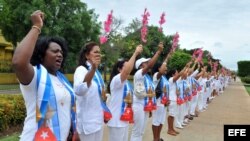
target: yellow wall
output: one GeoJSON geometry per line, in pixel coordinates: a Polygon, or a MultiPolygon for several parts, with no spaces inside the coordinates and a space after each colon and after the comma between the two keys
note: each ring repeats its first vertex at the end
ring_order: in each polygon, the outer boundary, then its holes
{"type": "Polygon", "coordinates": [[[13,73],[0,73],[0,84],[18,84],[18,81],[15,74],[13,73]]]}
{"type": "Polygon", "coordinates": [[[14,49],[12,43],[6,41],[3,35],[2,34],[1,29],[0,32],[0,72],[9,72],[11,69],[11,62],[14,49]]]}

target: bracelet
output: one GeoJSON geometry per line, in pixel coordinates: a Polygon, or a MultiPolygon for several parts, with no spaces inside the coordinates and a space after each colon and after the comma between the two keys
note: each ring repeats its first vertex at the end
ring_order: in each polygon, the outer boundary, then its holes
{"type": "Polygon", "coordinates": [[[32,28],[34,28],[38,30],[40,35],[41,32],[41,28],[37,27],[39,26],[33,25],[32,28]]]}

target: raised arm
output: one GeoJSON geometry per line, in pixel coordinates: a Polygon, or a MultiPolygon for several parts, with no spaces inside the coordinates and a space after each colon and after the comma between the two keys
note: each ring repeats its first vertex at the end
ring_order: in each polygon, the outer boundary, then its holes
{"type": "Polygon", "coordinates": [[[164,47],[162,42],[160,42],[158,46],[158,50],[157,51],[154,55],[149,61],[147,67],[143,68],[143,72],[142,70],[143,75],[147,73],[149,70],[149,69],[153,68],[153,67],[157,60],[163,50],[164,47]]]}
{"type": "Polygon", "coordinates": [[[100,50],[99,46],[95,46],[97,47],[93,47],[92,51],[91,51],[90,55],[87,55],[87,58],[89,62],[90,62],[92,67],[91,68],[86,75],[83,81],[83,82],[87,82],[87,84],[88,88],[91,84],[91,82],[95,73],[96,70],[101,62],[101,57],[100,50]]]}
{"type": "Polygon", "coordinates": [[[35,46],[37,40],[43,26],[43,23],[44,13],[39,10],[33,12],[31,16],[32,23],[33,25],[29,32],[28,33],[20,43],[17,47],[15,51],[12,59],[12,63],[13,67],[18,79],[19,79],[20,83],[25,84],[29,84],[31,81],[34,75],[34,71],[30,62],[35,46]]]}
{"type": "Polygon", "coordinates": [[[186,73],[187,72],[189,67],[190,67],[190,62],[188,62],[185,66],[178,74],[173,77],[173,82],[176,82],[180,77],[184,75],[184,73],[186,73]]]}
{"type": "Polygon", "coordinates": [[[142,45],[138,45],[136,48],[136,49],[131,57],[128,62],[124,63],[123,70],[122,68],[121,75],[121,81],[125,81],[131,72],[133,68],[135,62],[136,56],[138,56],[143,50],[142,45]]]}
{"type": "Polygon", "coordinates": [[[172,51],[170,51],[165,58],[162,64],[159,69],[160,69],[158,73],[157,74],[157,80],[160,79],[161,76],[165,74],[163,73],[167,70],[163,68],[167,68],[167,63],[172,54],[172,51]]]}

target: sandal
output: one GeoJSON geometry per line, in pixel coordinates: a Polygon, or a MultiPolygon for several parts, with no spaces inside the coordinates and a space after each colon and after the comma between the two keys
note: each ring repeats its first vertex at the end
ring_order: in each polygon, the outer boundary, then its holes
{"type": "Polygon", "coordinates": [[[175,132],[166,132],[169,134],[173,136],[176,136],[178,134],[175,132]]]}
{"type": "Polygon", "coordinates": [[[179,132],[177,131],[173,131],[177,134],[179,134],[179,132]]]}

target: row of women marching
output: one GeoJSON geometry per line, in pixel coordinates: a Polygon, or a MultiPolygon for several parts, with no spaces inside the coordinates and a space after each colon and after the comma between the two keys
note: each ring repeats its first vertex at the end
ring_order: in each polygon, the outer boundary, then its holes
{"type": "Polygon", "coordinates": [[[163,43],[159,42],[158,49],[152,57],[153,58],[145,58],[143,57],[135,61],[135,57],[143,51],[141,45],[138,45],[134,53],[128,61],[118,61],[114,66],[111,75],[110,83],[108,87],[111,95],[107,103],[109,109],[113,117],[108,121],[107,125],[109,128],[109,140],[112,141],[120,140],[125,141],[142,141],[145,129],[148,123],[148,118],[152,117],[152,132],[154,141],[164,141],[160,136],[164,124],[167,119],[167,133],[173,136],[180,134],[175,128],[181,129],[188,125],[194,117],[198,117],[198,113],[205,111],[208,107],[208,103],[216,96],[222,93],[229,81],[229,75],[224,71],[220,73],[216,73],[215,71],[209,72],[207,70],[207,66],[201,66],[197,59],[194,58],[188,62],[182,70],[170,69],[168,71],[167,64],[173,53],[173,49],[165,58],[166,59],[159,61],[162,63],[156,63],[164,48],[163,43]],[[133,67],[134,63],[136,71],[133,77],[133,86],[127,79],[133,67]],[[132,126],[131,137],[128,136],[128,129],[131,122],[132,126]]]}
{"type": "Polygon", "coordinates": [[[63,38],[57,37],[39,36],[43,27],[44,13],[38,10],[31,14],[31,20],[33,25],[30,30],[17,47],[13,56],[12,64],[20,84],[21,91],[24,98],[27,114],[22,133],[20,137],[20,141],[61,141],[71,140],[92,141],[103,141],[103,136],[104,124],[108,126],[109,137],[109,141],[142,141],[147,124],[152,124],[153,141],[163,141],[160,135],[162,128],[167,128],[170,135],[175,136],[181,133],[175,128],[184,128],[195,117],[201,112],[208,108],[208,104],[216,95],[220,95],[228,84],[229,78],[226,71],[216,72],[217,71],[208,72],[206,66],[202,66],[195,57],[187,63],[182,70],[167,67],[168,62],[175,50],[174,47],[164,58],[164,60],[159,60],[159,56],[161,56],[165,46],[160,42],[156,51],[151,58],[144,58],[136,59],[143,51],[143,45],[138,45],[134,52],[128,60],[120,60],[114,64],[110,77],[110,83],[106,86],[101,74],[98,69],[101,62],[100,46],[94,42],[89,42],[83,45],[79,53],[78,65],[74,73],[73,86],[61,72],[68,52],[67,45],[63,38]],[[131,72],[135,67],[136,71],[133,78],[133,84],[128,79],[131,72]],[[131,136],[129,136],[129,131],[130,123],[132,127],[131,136]],[[106,87],[110,95],[107,101],[106,87]],[[152,118],[152,123],[149,123],[148,118],[152,118]],[[162,126],[167,122],[167,127],[162,126]]]}

